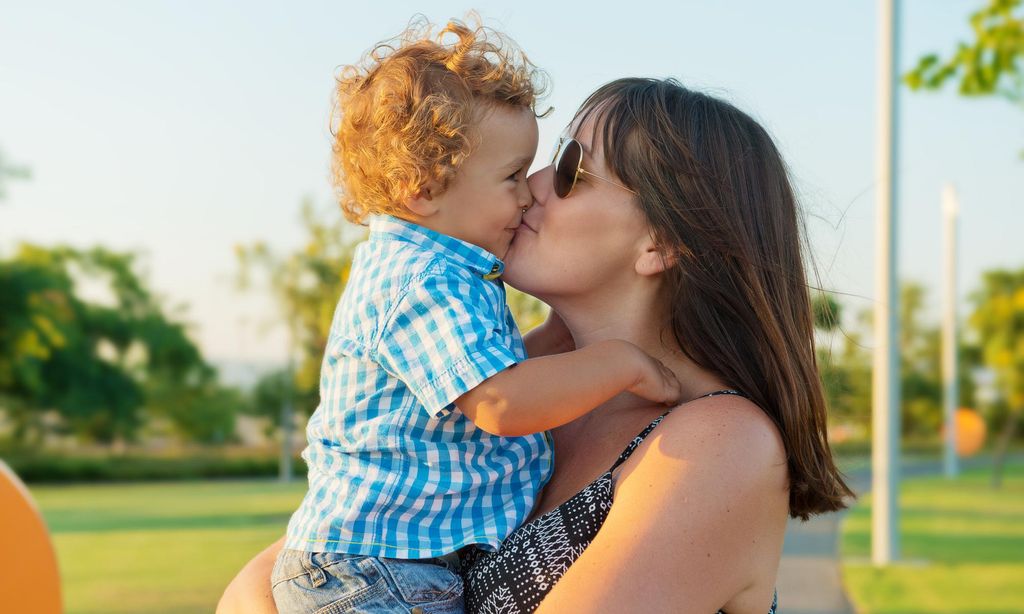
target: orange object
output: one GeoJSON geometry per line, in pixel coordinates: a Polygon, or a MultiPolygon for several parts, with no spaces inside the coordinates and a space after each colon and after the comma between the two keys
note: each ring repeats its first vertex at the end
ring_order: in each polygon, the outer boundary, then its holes
{"type": "Polygon", "coordinates": [[[4,612],[21,612],[37,614],[59,614],[62,610],[58,568],[54,550],[44,522],[26,487],[4,462],[0,460],[0,563],[0,609],[4,612]]]}
{"type": "MultiPolygon", "coordinates": [[[[968,408],[960,408],[955,412],[956,434],[956,451],[958,456],[967,457],[974,455],[983,447],[985,441],[987,429],[984,421],[976,411],[968,408]]],[[[943,437],[945,437],[945,428],[943,428],[943,437]]]]}

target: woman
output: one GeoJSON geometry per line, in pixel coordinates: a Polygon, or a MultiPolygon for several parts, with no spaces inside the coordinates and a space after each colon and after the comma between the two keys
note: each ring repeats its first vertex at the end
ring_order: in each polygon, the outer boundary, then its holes
{"type": "MultiPolygon", "coordinates": [[[[774,609],[774,586],[787,519],[842,509],[851,492],[836,470],[825,437],[825,406],[815,361],[812,320],[803,266],[797,209],[784,164],[768,134],[752,119],[725,102],[685,88],[673,80],[621,79],[599,88],[583,103],[553,164],[529,178],[534,198],[506,258],[506,282],[547,302],[556,314],[535,334],[552,353],[614,337],[634,342],[675,372],[689,401],[669,411],[625,393],[554,432],[556,468],[531,518],[494,553],[461,552],[467,609],[472,612],[716,612],[761,614],[774,609]]],[[[249,563],[224,594],[221,611],[274,611],[267,579],[280,541],[249,563]]]]}

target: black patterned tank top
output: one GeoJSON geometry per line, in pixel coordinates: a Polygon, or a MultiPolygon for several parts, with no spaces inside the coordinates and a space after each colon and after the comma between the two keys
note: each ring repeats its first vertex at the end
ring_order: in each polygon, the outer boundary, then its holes
{"type": "MultiPolygon", "coordinates": [[[[491,552],[471,547],[461,554],[460,569],[463,579],[466,611],[470,614],[526,614],[534,611],[557,582],[597,535],[611,508],[613,497],[613,473],[635,450],[638,446],[669,412],[657,418],[632,440],[608,470],[560,506],[521,526],[508,536],[497,551],[491,552]]],[[[697,398],[729,394],[745,396],[734,390],[720,390],[697,398]]],[[[769,610],[769,614],[776,614],[777,594],[769,610]]]]}

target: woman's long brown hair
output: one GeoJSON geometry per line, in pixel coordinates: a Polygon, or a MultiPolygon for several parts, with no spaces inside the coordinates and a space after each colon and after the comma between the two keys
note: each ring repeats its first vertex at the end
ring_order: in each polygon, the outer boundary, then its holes
{"type": "Polygon", "coordinates": [[[577,123],[593,119],[610,171],[639,194],[638,201],[663,252],[674,260],[667,285],[671,307],[671,329],[682,351],[700,366],[714,372],[761,407],[779,428],[786,449],[790,487],[790,516],[807,519],[810,515],[842,509],[853,494],[834,464],[826,435],[826,405],[815,354],[813,320],[802,252],[802,227],[786,166],[768,133],[753,119],[727,102],[686,88],[674,80],[626,78],[602,86],[585,101],[577,115],[577,123]]]}

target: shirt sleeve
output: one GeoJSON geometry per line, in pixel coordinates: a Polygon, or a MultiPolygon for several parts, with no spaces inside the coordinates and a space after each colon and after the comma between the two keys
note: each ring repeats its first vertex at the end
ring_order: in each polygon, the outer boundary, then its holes
{"type": "Polygon", "coordinates": [[[381,332],[376,346],[377,360],[386,371],[403,381],[432,416],[439,417],[449,412],[455,400],[484,381],[518,361],[504,334],[496,314],[503,311],[495,306],[482,289],[467,281],[442,275],[430,275],[412,284],[399,300],[381,332]]]}

